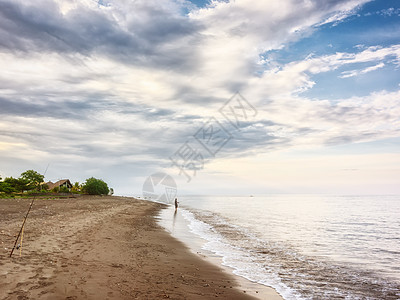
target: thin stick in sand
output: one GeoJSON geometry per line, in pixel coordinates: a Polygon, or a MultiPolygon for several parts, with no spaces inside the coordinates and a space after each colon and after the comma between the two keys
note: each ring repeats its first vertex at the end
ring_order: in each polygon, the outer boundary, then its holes
{"type": "Polygon", "coordinates": [[[20,247],[20,258],[22,255],[22,251],[23,241],[24,227],[23,225],[22,230],[21,236],[20,247]]]}
{"type": "Polygon", "coordinates": [[[23,223],[19,232],[16,239],[13,247],[10,254],[10,257],[12,257],[12,255],[15,249],[20,236],[23,231],[27,218],[33,205],[35,198],[36,197],[34,197],[31,202],[29,208],[25,217],[23,223]]]}

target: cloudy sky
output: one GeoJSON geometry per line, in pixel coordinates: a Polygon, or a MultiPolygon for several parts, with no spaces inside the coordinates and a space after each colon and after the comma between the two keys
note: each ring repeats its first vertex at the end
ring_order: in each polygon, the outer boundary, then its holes
{"type": "Polygon", "coordinates": [[[92,176],[103,179],[121,195],[140,195],[146,177],[156,172],[165,172],[175,179],[180,194],[209,194],[312,193],[363,194],[400,193],[400,3],[396,0],[228,0],[223,1],[193,0],[40,0],[34,1],[0,0],[0,176],[17,176],[29,168],[43,173],[48,165],[46,179],[54,181],[63,178],[81,182],[92,176]]]}

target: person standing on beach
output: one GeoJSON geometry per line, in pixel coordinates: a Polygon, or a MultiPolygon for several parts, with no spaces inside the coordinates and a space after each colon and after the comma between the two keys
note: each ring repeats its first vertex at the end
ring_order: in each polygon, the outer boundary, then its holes
{"type": "Polygon", "coordinates": [[[176,211],[178,207],[178,203],[179,203],[176,197],[175,199],[175,211],[176,211]]]}

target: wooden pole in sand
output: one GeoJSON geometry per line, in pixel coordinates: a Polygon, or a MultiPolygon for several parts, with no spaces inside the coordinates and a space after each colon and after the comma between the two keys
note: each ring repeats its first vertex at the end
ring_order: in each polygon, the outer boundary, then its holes
{"type": "Polygon", "coordinates": [[[19,254],[20,258],[22,256],[22,252],[23,240],[24,230],[24,226],[23,226],[21,235],[20,250],[20,256],[19,254]]]}
{"type": "Polygon", "coordinates": [[[29,208],[25,217],[22,225],[18,235],[16,239],[13,247],[10,254],[10,257],[12,257],[12,255],[15,249],[19,238],[23,230],[28,216],[33,205],[35,198],[36,197],[34,197],[31,202],[29,208]]]}

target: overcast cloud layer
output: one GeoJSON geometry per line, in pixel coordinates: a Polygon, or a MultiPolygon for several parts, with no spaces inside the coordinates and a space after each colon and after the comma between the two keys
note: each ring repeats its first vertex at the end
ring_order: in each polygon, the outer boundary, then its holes
{"type": "MultiPolygon", "coordinates": [[[[224,125],[233,137],[215,157],[207,157],[202,181],[182,190],[201,191],[203,184],[219,179],[222,188],[229,188],[229,182],[241,181],[226,169],[223,178],[218,174],[225,169],[216,163],[241,165],[243,160],[260,157],[281,151],[314,150],[363,142],[370,143],[400,137],[400,88],[378,87],[366,93],[353,93],[344,97],[335,97],[327,93],[312,94],[326,76],[332,76],[337,90],[346,89],[346,81],[390,70],[396,73],[400,65],[400,43],[382,44],[356,44],[339,49],[331,44],[324,53],[311,52],[278,60],[279,53],[328,29],[340,26],[360,16],[360,11],[370,0],[345,0],[213,1],[200,8],[185,0],[143,1],[69,1],[41,0],[30,2],[19,0],[0,0],[0,168],[1,176],[17,176],[26,169],[35,169],[41,172],[50,164],[46,179],[53,180],[68,177],[73,181],[82,181],[89,176],[102,177],[121,194],[139,193],[145,177],[156,171],[165,171],[186,183],[169,158],[186,141],[193,140],[193,135],[213,116],[224,125]],[[218,111],[238,91],[257,111],[257,115],[245,122],[238,131],[226,122],[218,111]]],[[[399,161],[396,155],[391,162],[396,165],[399,161]]],[[[391,172],[400,172],[397,165],[391,172]]]]}

